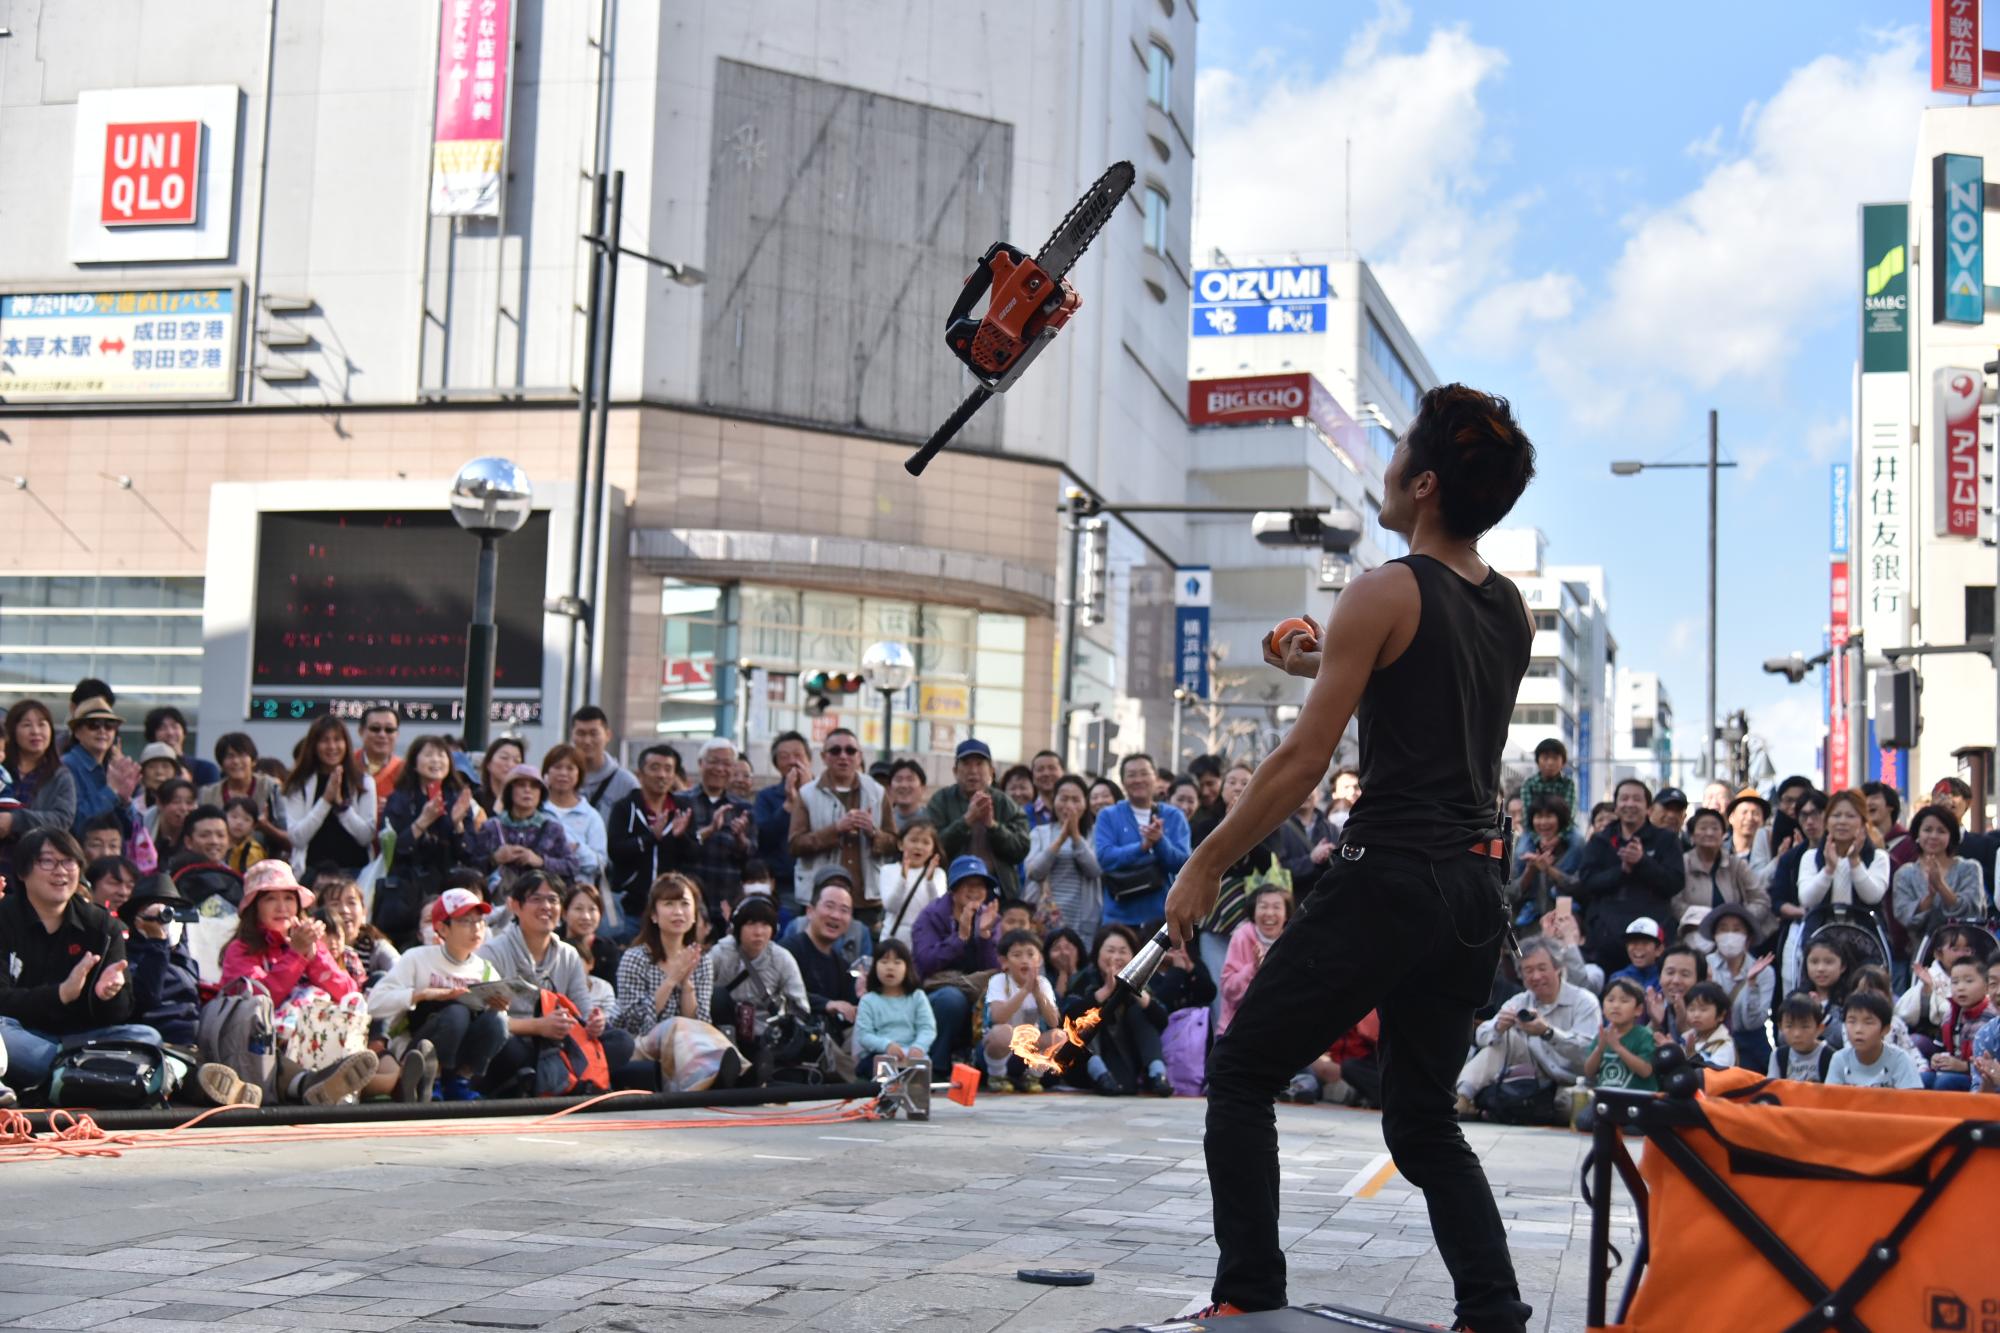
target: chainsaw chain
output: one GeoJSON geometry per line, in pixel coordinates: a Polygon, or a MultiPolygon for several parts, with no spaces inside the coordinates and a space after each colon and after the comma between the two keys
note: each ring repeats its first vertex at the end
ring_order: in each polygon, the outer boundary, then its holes
{"type": "Polygon", "coordinates": [[[1059,284],[1102,227],[1112,216],[1134,183],[1135,173],[1131,163],[1127,161],[1113,164],[1094,182],[1057,226],[1036,257],[1036,263],[1059,284]]]}

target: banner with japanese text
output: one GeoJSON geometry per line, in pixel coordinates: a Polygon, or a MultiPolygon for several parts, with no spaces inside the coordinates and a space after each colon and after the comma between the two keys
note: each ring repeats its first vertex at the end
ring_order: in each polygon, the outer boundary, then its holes
{"type": "Polygon", "coordinates": [[[430,213],[434,216],[498,217],[502,192],[511,47],[511,0],[443,0],[437,67],[437,95],[430,213]]]}
{"type": "Polygon", "coordinates": [[[232,287],[152,290],[136,289],[22,293],[0,295],[0,400],[9,403],[86,401],[223,400],[235,397],[238,288],[232,287]]]}

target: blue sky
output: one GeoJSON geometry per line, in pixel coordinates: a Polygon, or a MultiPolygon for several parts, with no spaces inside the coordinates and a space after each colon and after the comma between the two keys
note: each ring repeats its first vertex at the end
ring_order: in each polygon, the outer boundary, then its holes
{"type": "Polygon", "coordinates": [[[1354,237],[1441,374],[1508,394],[1541,452],[1541,475],[1514,517],[1546,531],[1551,562],[1606,565],[1621,663],[1662,672],[1675,705],[1681,750],[1693,750],[1703,721],[1705,480],[1700,470],[1612,478],[1612,458],[1700,460],[1710,406],[1720,410],[1723,455],[1742,464],[1722,477],[1719,713],[1745,707],[1780,771],[1812,770],[1820,718],[1816,691],[1761,673],[1763,658],[1818,649],[1826,616],[1827,466],[1849,449],[1859,202],[1907,197],[1925,88],[1924,6],[1888,3],[1684,3],[1668,7],[1208,0],[1199,31],[1196,258],[1218,245],[1234,259],[1341,247],[1343,146],[1354,139],[1354,237]]]}

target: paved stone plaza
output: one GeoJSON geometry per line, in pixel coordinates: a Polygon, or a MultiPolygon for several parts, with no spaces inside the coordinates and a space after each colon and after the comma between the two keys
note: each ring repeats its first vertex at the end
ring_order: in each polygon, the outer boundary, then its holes
{"type": "MultiPolygon", "coordinates": [[[[1199,1143],[1203,1103],[1055,1096],[982,1098],[973,1110],[941,1103],[933,1120],[614,1133],[537,1126],[516,1134],[176,1148],[105,1159],[0,1164],[0,1326],[140,1330],[245,1329],[444,1330],[924,1330],[1065,1332],[1171,1316],[1205,1294],[1214,1256],[1199,1143]],[[1014,1270],[1034,1265],[1093,1268],[1095,1286],[1068,1290],[1020,1283],[1014,1270]]],[[[1449,1324],[1449,1282],[1431,1244],[1421,1200],[1386,1167],[1375,1114],[1331,1108],[1281,1107],[1292,1294],[1449,1324]]],[[[1537,1329],[1582,1330],[1588,1223],[1575,1187],[1587,1139],[1561,1131],[1467,1127],[1499,1193],[1537,1329]]]]}

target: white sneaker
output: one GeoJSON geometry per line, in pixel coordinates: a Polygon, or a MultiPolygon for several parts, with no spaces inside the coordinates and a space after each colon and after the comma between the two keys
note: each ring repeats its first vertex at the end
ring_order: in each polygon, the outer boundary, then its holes
{"type": "Polygon", "coordinates": [[[18,1098],[14,1091],[0,1083],[0,1108],[11,1108],[17,1104],[18,1098]]]}

